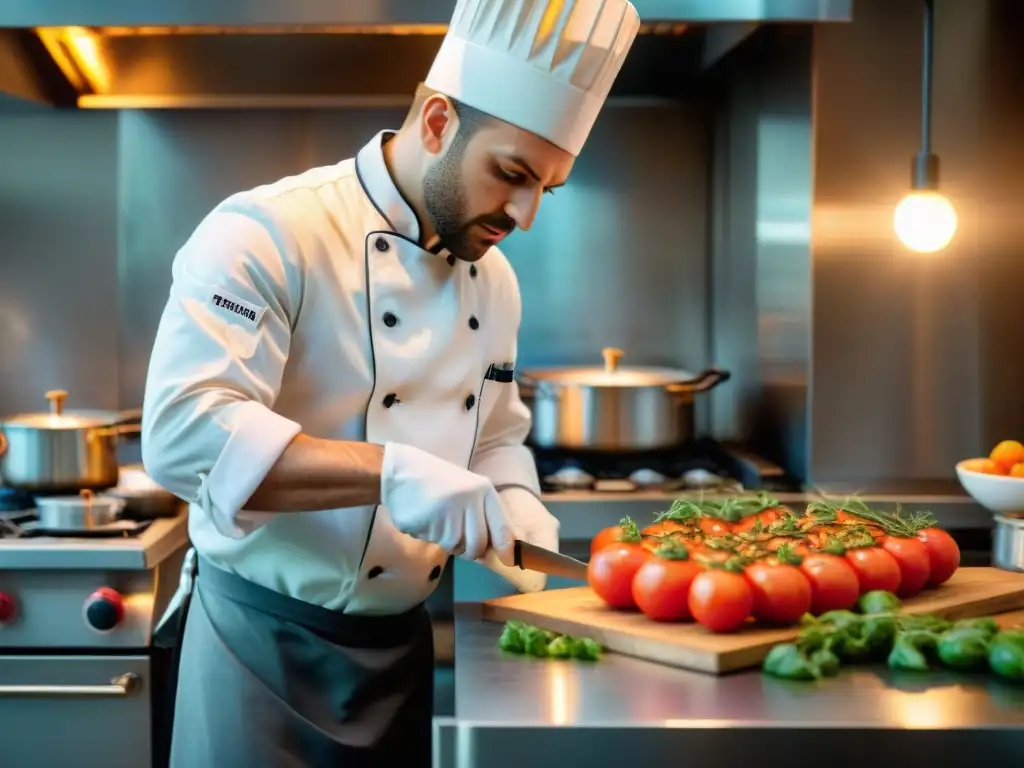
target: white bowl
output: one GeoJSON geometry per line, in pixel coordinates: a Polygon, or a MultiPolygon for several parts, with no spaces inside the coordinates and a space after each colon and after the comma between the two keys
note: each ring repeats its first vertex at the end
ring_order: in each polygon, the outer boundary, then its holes
{"type": "Polygon", "coordinates": [[[967,493],[980,505],[990,511],[1000,514],[1017,514],[1024,513],[1024,478],[988,474],[966,469],[963,462],[956,464],[956,473],[961,484],[967,493]]]}

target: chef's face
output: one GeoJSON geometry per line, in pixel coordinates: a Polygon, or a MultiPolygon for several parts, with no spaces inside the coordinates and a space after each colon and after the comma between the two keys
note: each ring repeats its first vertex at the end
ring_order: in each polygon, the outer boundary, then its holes
{"type": "Polygon", "coordinates": [[[484,116],[460,106],[458,118],[453,114],[450,101],[435,95],[424,106],[424,139],[430,158],[424,177],[424,199],[431,223],[443,246],[461,260],[476,261],[516,228],[527,230],[532,226],[543,195],[563,185],[573,166],[574,156],[539,137],[502,121],[484,116]]]}

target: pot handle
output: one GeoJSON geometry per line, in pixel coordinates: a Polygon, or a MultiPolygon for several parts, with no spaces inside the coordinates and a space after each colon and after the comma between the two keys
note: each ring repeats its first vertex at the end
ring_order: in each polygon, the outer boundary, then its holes
{"type": "Polygon", "coordinates": [[[666,386],[668,392],[679,395],[691,395],[706,392],[731,378],[731,373],[721,369],[713,368],[705,371],[689,381],[671,384],[666,386]]]}

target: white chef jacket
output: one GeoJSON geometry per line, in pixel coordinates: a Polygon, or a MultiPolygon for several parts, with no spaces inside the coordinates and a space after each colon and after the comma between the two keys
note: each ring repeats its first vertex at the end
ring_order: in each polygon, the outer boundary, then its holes
{"type": "MultiPolygon", "coordinates": [[[[325,511],[274,514],[240,510],[299,430],[315,438],[411,444],[493,480],[517,535],[556,550],[558,524],[540,504],[536,466],[524,442],[531,420],[512,377],[521,309],[517,278],[501,251],[493,247],[474,265],[420,248],[418,219],[392,182],[381,148],[392,132],[381,132],[351,159],[237,194],[220,203],[202,222],[174,258],[171,293],[160,322],[149,367],[143,408],[142,447],[144,466],[157,483],[190,502],[189,533],[195,549],[212,562],[258,584],[305,601],[351,614],[401,613],[426,599],[434,589],[448,556],[439,546],[398,532],[384,504],[325,511]]],[[[485,562],[522,589],[542,588],[543,582],[521,587],[521,571],[503,568],[491,554],[485,562]]]]}

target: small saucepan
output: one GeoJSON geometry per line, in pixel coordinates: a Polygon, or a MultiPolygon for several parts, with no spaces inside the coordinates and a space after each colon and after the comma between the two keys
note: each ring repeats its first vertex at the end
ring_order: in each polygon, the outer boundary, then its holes
{"type": "Polygon", "coordinates": [[[118,520],[124,507],[124,502],[120,499],[110,496],[94,495],[91,491],[85,490],[76,496],[39,496],[35,501],[39,527],[48,530],[70,531],[87,530],[103,527],[118,520]]]}
{"type": "Polygon", "coordinates": [[[72,494],[84,489],[99,491],[115,486],[118,481],[117,442],[121,436],[139,434],[141,430],[141,410],[118,412],[87,410],[66,412],[63,406],[68,394],[60,389],[45,393],[50,405],[49,412],[22,414],[0,421],[0,480],[10,488],[34,494],[72,494]]]}

